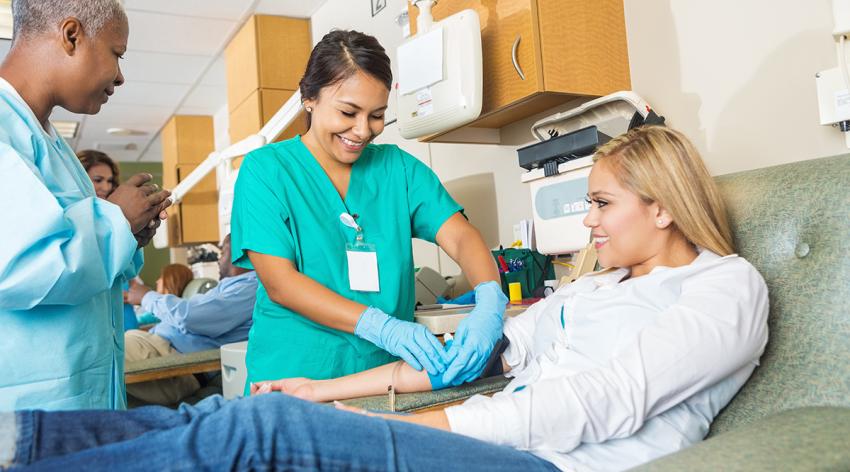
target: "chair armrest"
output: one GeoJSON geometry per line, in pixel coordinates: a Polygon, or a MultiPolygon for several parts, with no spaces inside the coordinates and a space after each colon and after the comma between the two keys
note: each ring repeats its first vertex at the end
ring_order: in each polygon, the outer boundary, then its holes
{"type": "Polygon", "coordinates": [[[212,349],[186,354],[174,354],[166,356],[127,362],[125,364],[125,382],[128,384],[174,377],[190,374],[216,371],[220,369],[220,349],[212,349]]]}
{"type": "Polygon", "coordinates": [[[711,438],[679,452],[656,460],[632,470],[652,472],[675,471],[707,471],[800,470],[813,471],[850,470],[850,407],[806,407],[786,411],[757,421],[711,438]]]}
{"type": "MultiPolygon", "coordinates": [[[[441,406],[448,406],[466,399],[476,394],[489,395],[502,390],[509,383],[509,379],[503,376],[494,376],[459,386],[435,391],[399,394],[396,395],[396,412],[413,412],[441,406]]],[[[387,394],[353,399],[343,401],[344,404],[370,410],[388,411],[389,407],[387,394]]]]}

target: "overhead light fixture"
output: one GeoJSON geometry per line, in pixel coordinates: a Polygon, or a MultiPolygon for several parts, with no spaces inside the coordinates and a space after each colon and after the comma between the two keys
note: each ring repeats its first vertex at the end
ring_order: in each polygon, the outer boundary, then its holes
{"type": "Polygon", "coordinates": [[[12,40],[13,32],[13,19],[11,9],[11,0],[0,0],[0,39],[12,40]]]}
{"type": "Polygon", "coordinates": [[[110,135],[117,136],[143,136],[148,134],[147,132],[143,131],[126,128],[116,127],[112,127],[114,128],[109,128],[105,131],[110,135]]]}
{"type": "Polygon", "coordinates": [[[60,136],[66,139],[72,139],[76,137],[79,126],[79,122],[73,121],[51,121],[51,124],[55,127],[57,131],[60,136]]]}

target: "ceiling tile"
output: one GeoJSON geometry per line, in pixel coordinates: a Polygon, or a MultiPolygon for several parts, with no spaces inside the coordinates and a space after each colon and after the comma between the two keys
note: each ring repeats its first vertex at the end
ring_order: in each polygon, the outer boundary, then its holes
{"type": "Polygon", "coordinates": [[[226,66],[225,61],[222,57],[218,57],[204,75],[200,82],[201,85],[212,86],[227,86],[226,73],[226,66]]]}
{"type": "Polygon", "coordinates": [[[139,160],[143,162],[162,162],[162,144],[161,140],[159,136],[148,145],[146,150],[139,156],[139,160]]]}
{"type": "MultiPolygon", "coordinates": [[[[125,55],[125,60],[120,63],[127,83],[140,82],[153,82],[183,84],[192,84],[196,82],[212,59],[208,56],[197,56],[150,52],[129,50],[125,55]]],[[[140,49],[144,49],[145,45],[137,45],[140,49]]]]}
{"type": "Polygon", "coordinates": [[[207,18],[239,20],[247,9],[251,6],[253,0],[132,0],[125,0],[124,5],[126,10],[132,10],[207,18]]]}
{"type": "Polygon", "coordinates": [[[93,149],[102,151],[117,161],[136,161],[147,144],[150,140],[150,136],[143,141],[136,139],[112,139],[106,140],[80,139],[76,148],[78,150],[93,149]],[[128,150],[116,149],[116,147],[123,147],[130,143],[135,144],[135,149],[128,150]]]}
{"type": "Polygon", "coordinates": [[[63,108],[59,107],[55,107],[51,113],[50,118],[52,120],[74,121],[81,122],[91,117],[91,115],[86,115],[73,113],[68,111],[63,108]]]}
{"type": "Polygon", "coordinates": [[[78,140],[79,142],[86,141],[106,141],[115,140],[120,141],[124,140],[146,145],[159,130],[159,127],[151,126],[132,126],[129,124],[122,124],[120,127],[132,130],[144,134],[131,136],[113,136],[106,131],[117,126],[108,126],[103,123],[97,123],[87,122],[83,132],[78,140]]]}
{"type": "Polygon", "coordinates": [[[177,114],[187,114],[183,109],[203,110],[203,114],[213,115],[227,103],[227,89],[223,86],[197,86],[189,95],[182,105],[181,109],[177,114]]]}
{"type": "Polygon", "coordinates": [[[308,18],[324,4],[326,0],[261,0],[255,9],[255,13],[259,14],[278,15],[304,18],[308,18]]]}
{"type": "Polygon", "coordinates": [[[170,116],[174,107],[154,107],[134,105],[125,105],[114,103],[108,103],[101,110],[99,114],[87,118],[87,123],[91,123],[108,124],[108,126],[123,126],[127,123],[132,123],[136,125],[147,125],[161,127],[170,116]]]}
{"type": "Polygon", "coordinates": [[[180,54],[213,56],[219,53],[230,33],[236,26],[238,22],[230,20],[206,19],[129,10],[128,14],[130,26],[129,48],[135,50],[180,54]]]}
{"type": "Polygon", "coordinates": [[[110,146],[119,146],[123,147],[130,144],[135,145],[137,151],[141,151],[153,138],[150,136],[132,137],[134,136],[124,137],[118,136],[114,137],[103,133],[101,136],[93,137],[84,137],[79,140],[79,145],[94,149],[100,144],[110,146]]]}
{"type": "Polygon", "coordinates": [[[134,105],[168,107],[173,107],[190,91],[191,85],[170,84],[146,82],[135,81],[137,82],[128,82],[124,85],[115,89],[114,95],[110,98],[109,103],[124,105],[134,105]]]}

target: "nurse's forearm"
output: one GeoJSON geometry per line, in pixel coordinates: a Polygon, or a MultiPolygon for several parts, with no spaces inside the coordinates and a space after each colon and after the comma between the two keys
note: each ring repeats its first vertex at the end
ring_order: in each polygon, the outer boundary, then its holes
{"type": "Polygon", "coordinates": [[[368,307],[343,297],[297,271],[293,263],[287,259],[248,251],[248,256],[269,296],[275,302],[298,313],[319,324],[342,331],[353,333],[361,313],[368,307]]]}
{"type": "Polygon", "coordinates": [[[494,259],[478,230],[467,221],[460,213],[456,213],[445,222],[437,233],[436,241],[439,245],[461,268],[470,285],[474,287],[483,282],[500,280],[494,259]]]}

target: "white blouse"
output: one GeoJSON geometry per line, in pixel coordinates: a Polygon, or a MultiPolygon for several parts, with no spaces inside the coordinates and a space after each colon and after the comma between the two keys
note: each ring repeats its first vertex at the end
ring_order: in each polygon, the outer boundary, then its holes
{"type": "Polygon", "coordinates": [[[502,391],[490,398],[476,395],[463,404],[445,409],[452,431],[493,443],[530,451],[565,470],[623,470],[680,449],[703,439],[713,418],[730,401],[754,370],[767,342],[768,297],[765,282],[753,266],[736,255],[722,257],[704,249],[691,264],[677,268],[657,267],[645,276],[625,280],[627,268],[585,276],[529,308],[526,312],[505,322],[504,332],[511,342],[504,354],[514,380],[502,391]]]}

